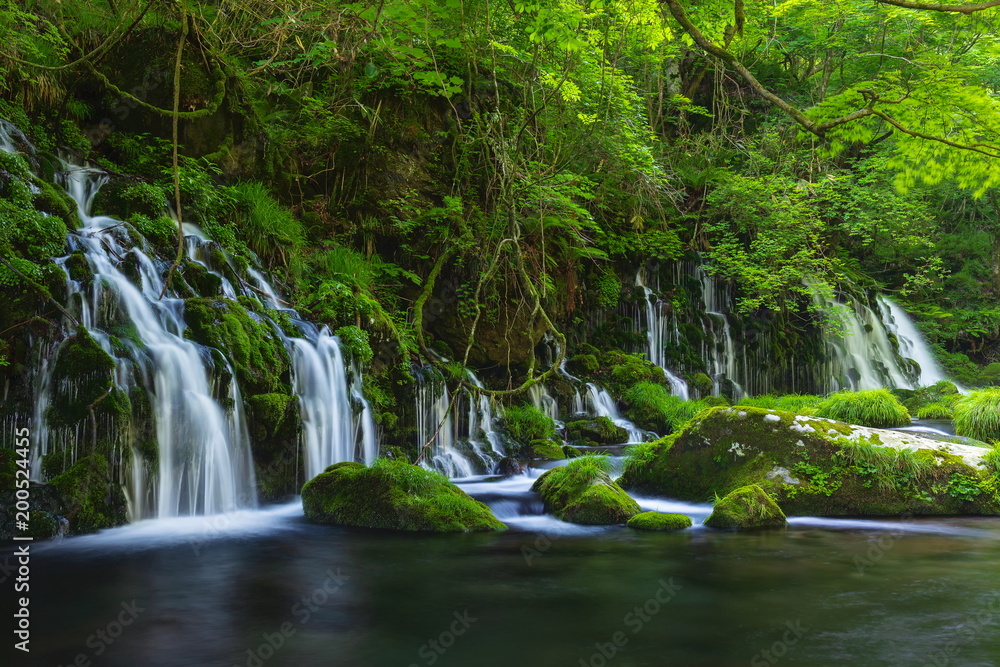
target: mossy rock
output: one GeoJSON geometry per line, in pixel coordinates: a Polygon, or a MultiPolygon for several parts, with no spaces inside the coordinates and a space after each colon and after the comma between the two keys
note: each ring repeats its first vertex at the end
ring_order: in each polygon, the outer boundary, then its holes
{"type": "Polygon", "coordinates": [[[566,434],[569,441],[587,445],[601,445],[620,444],[628,441],[628,432],[623,428],[616,425],[607,417],[599,416],[582,420],[573,421],[566,424],[566,434]]]}
{"type": "Polygon", "coordinates": [[[551,460],[558,460],[566,458],[566,454],[563,450],[563,446],[557,441],[549,439],[537,439],[531,441],[528,447],[523,450],[528,458],[551,460]]]}
{"type": "Polygon", "coordinates": [[[627,489],[702,502],[754,483],[764,488],[788,515],[827,516],[955,515],[966,514],[994,515],[1000,513],[1000,503],[992,479],[981,467],[986,450],[972,446],[939,442],[911,433],[865,428],[836,421],[773,410],[739,406],[712,408],[701,413],[678,433],[632,448],[619,483],[627,489]],[[962,492],[955,480],[970,479],[980,492],[962,492]]]}
{"type": "Polygon", "coordinates": [[[504,410],[501,421],[501,427],[514,442],[520,445],[524,454],[529,456],[530,443],[537,440],[553,440],[555,436],[555,422],[549,417],[536,407],[529,405],[511,406],[504,410]]]}
{"type": "Polygon", "coordinates": [[[706,373],[697,373],[692,376],[690,381],[693,388],[697,390],[700,395],[705,396],[710,395],[714,388],[714,384],[711,378],[706,373]]]}
{"type": "Polygon", "coordinates": [[[692,522],[691,518],[685,515],[648,511],[637,514],[627,521],[627,526],[638,530],[653,531],[674,531],[686,529],[692,526],[692,522]]]}
{"type": "Polygon", "coordinates": [[[273,330],[260,316],[250,312],[242,305],[228,298],[189,298],[185,302],[187,328],[184,334],[200,344],[220,350],[232,361],[242,389],[249,394],[289,393],[290,363],[284,345],[273,330]]]}
{"type": "Polygon", "coordinates": [[[615,395],[620,396],[629,388],[641,382],[651,382],[666,386],[667,382],[663,370],[653,364],[638,354],[629,354],[618,351],[606,352],[602,357],[602,361],[605,366],[610,366],[610,377],[605,379],[605,386],[615,395]]]}
{"type": "Polygon", "coordinates": [[[579,449],[573,446],[569,445],[563,445],[562,449],[565,458],[576,458],[584,455],[584,453],[579,449]]]}
{"type": "Polygon", "coordinates": [[[32,200],[36,209],[61,219],[66,225],[68,229],[77,229],[83,226],[79,218],[76,203],[60,188],[56,187],[53,183],[44,181],[37,178],[33,180],[39,192],[33,194],[32,200]]]}
{"type": "Polygon", "coordinates": [[[705,520],[704,525],[719,529],[735,529],[739,530],[783,527],[787,523],[785,515],[775,501],[759,485],[747,485],[731,492],[717,502],[713,508],[712,514],[705,520]]]}
{"type": "Polygon", "coordinates": [[[607,463],[603,457],[590,455],[572,460],[565,466],[552,469],[540,476],[531,488],[541,495],[547,510],[563,521],[589,525],[607,525],[622,524],[641,511],[640,506],[617,485],[607,473],[607,463]]]}
{"type": "Polygon", "coordinates": [[[53,427],[69,427],[89,418],[91,405],[95,406],[95,417],[99,407],[102,412],[109,408],[122,407],[127,417],[127,396],[124,400],[125,406],[116,406],[115,402],[122,397],[107,394],[113,387],[115,361],[98,343],[84,327],[80,326],[59,348],[54,363],[52,375],[51,401],[46,414],[47,423],[53,427]]]}
{"type": "Polygon", "coordinates": [[[442,475],[399,460],[379,459],[370,467],[353,462],[334,464],[305,484],[302,489],[303,508],[307,520],[315,523],[406,531],[459,532],[503,531],[507,527],[494,517],[487,506],[469,496],[442,475]]]}
{"type": "Polygon", "coordinates": [[[592,354],[577,354],[570,358],[568,365],[570,371],[576,374],[587,376],[591,375],[599,370],[600,365],[596,356],[592,354]]]}
{"type": "Polygon", "coordinates": [[[127,520],[127,505],[121,486],[111,477],[107,459],[99,454],[93,454],[80,460],[74,465],[51,481],[51,486],[58,490],[62,504],[62,514],[68,519],[70,532],[75,533],[84,533],[125,524],[127,520]]]}

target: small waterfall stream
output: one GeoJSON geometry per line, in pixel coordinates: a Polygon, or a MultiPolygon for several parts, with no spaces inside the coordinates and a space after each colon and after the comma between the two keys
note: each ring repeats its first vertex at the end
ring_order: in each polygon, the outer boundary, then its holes
{"type": "Polygon", "coordinates": [[[662,369],[671,387],[671,393],[685,400],[690,399],[687,384],[667,367],[665,357],[665,351],[668,343],[676,343],[680,337],[675,318],[664,315],[665,304],[657,298],[653,290],[646,285],[645,268],[640,268],[636,276],[636,285],[642,289],[645,295],[646,309],[647,350],[650,362],[662,369]]]}

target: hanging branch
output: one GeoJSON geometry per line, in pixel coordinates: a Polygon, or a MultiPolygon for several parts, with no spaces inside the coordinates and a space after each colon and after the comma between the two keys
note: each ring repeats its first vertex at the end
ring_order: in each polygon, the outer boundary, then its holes
{"type": "Polygon", "coordinates": [[[914,2],[907,0],[875,0],[876,3],[911,9],[932,11],[961,13],[967,15],[995,7],[1000,6],[1000,0],[992,0],[988,2],[977,4],[964,4],[950,5],[919,2],[914,2]]]}
{"type": "Polygon", "coordinates": [[[172,160],[175,207],[177,218],[177,253],[174,261],[168,271],[159,298],[162,299],[171,283],[174,272],[183,258],[185,245],[184,240],[178,153],[179,131],[179,113],[181,70],[181,64],[184,45],[188,35],[188,22],[185,8],[182,2],[181,6],[181,18],[182,28],[177,50],[174,73],[173,90],[172,147],[172,160]]]}

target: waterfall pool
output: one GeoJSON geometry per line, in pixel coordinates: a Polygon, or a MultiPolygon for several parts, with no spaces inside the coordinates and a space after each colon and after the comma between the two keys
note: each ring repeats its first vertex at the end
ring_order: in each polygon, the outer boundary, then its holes
{"type": "Polygon", "coordinates": [[[887,520],[793,518],[786,530],[745,533],[716,532],[698,525],[711,507],[659,498],[638,498],[643,508],[688,513],[696,527],[677,533],[645,533],[622,527],[578,527],[547,516],[529,489],[533,475],[492,482],[471,478],[461,486],[489,504],[512,528],[504,534],[403,534],[306,524],[298,503],[212,516],[147,521],[97,534],[32,546],[31,608],[33,633],[29,665],[202,666],[329,665],[367,667],[427,665],[493,667],[723,665],[993,665],[1000,654],[1000,587],[991,582],[1000,550],[1000,519],[978,518],[887,520]]]}

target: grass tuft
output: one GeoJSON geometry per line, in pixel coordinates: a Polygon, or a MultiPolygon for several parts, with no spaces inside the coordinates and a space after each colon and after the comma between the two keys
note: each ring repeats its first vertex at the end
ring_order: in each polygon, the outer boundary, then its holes
{"type": "Polygon", "coordinates": [[[1000,440],[1000,388],[991,388],[982,390],[971,392],[956,403],[954,409],[954,419],[956,434],[974,438],[988,442],[1000,440]]]}
{"type": "Polygon", "coordinates": [[[911,420],[908,410],[892,393],[885,389],[878,389],[855,392],[845,391],[835,393],[818,405],[817,416],[839,420],[852,424],[880,428],[890,428],[909,424],[911,420]]]}

